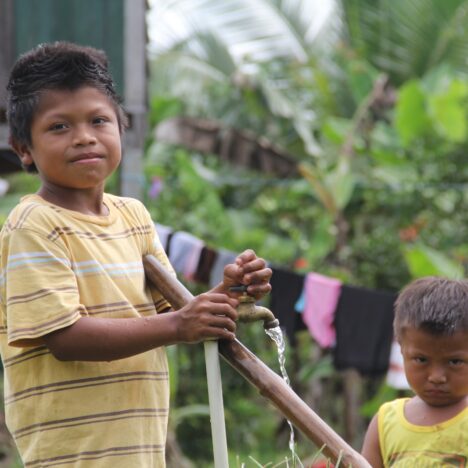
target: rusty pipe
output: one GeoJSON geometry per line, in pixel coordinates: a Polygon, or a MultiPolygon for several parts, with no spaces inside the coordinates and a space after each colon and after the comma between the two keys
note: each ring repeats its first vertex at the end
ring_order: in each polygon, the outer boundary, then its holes
{"type": "MultiPolygon", "coordinates": [[[[273,371],[241,343],[236,339],[232,341],[219,340],[219,351],[223,358],[260,392],[265,397],[296,427],[310,440],[318,447],[323,449],[323,454],[330,458],[335,465],[340,460],[340,466],[351,468],[372,468],[368,461],[350,446],[305,403],[280,376],[273,371]]],[[[143,258],[144,267],[147,278],[158,288],[161,293],[176,310],[185,305],[193,298],[192,294],[152,256],[148,255],[143,258]]]]}

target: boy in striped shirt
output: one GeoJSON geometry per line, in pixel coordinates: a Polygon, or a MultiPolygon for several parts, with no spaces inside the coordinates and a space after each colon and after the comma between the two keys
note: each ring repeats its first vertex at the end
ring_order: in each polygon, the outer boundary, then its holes
{"type": "Polygon", "coordinates": [[[118,167],[121,157],[121,138],[126,119],[107,67],[107,59],[102,51],[59,41],[39,46],[19,58],[9,76],[7,109],[12,145],[26,171],[37,171],[41,182],[38,192],[23,198],[10,214],[0,234],[0,349],[5,372],[5,398],[6,420],[26,467],[163,467],[169,403],[168,370],[164,346],[176,343],[193,343],[208,339],[234,339],[237,299],[228,293],[229,286],[240,283],[249,285],[249,293],[258,298],[269,292],[271,271],[253,251],[247,250],[225,269],[223,282],[209,292],[200,295],[182,309],[168,313],[170,306],[157,290],[145,281],[142,258],[151,253],[172,271],[148,212],[139,201],[104,193],[105,179],[118,167]]]}

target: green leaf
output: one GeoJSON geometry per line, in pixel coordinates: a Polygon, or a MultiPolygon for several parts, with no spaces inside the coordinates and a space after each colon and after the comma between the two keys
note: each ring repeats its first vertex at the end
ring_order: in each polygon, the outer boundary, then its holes
{"type": "Polygon", "coordinates": [[[154,96],[151,101],[149,121],[150,119],[150,126],[153,127],[164,120],[174,117],[181,114],[183,108],[183,104],[178,98],[168,97],[154,96]]]}
{"type": "Polygon", "coordinates": [[[442,253],[424,245],[420,244],[414,246],[405,248],[403,253],[411,274],[415,278],[426,276],[445,276],[443,277],[458,279],[463,277],[464,273],[462,266],[442,253]]]}
{"type": "Polygon", "coordinates": [[[275,115],[291,119],[295,129],[302,140],[306,151],[313,156],[318,156],[322,154],[322,150],[316,140],[313,132],[314,128],[313,123],[314,118],[302,108],[301,104],[290,98],[280,89],[267,79],[261,79],[259,83],[262,88],[266,100],[272,113],[275,115]]]}
{"type": "Polygon", "coordinates": [[[460,80],[454,80],[449,86],[446,92],[429,96],[428,100],[430,113],[434,123],[434,125],[441,135],[453,142],[463,142],[467,137],[468,116],[466,110],[466,98],[468,94],[468,84],[460,80]]]}
{"type": "Polygon", "coordinates": [[[404,146],[408,146],[414,138],[423,136],[430,129],[430,124],[425,105],[425,95],[422,89],[420,82],[413,80],[404,85],[400,90],[395,112],[395,126],[398,132],[404,146]]]}
{"type": "Polygon", "coordinates": [[[210,416],[210,410],[208,405],[200,404],[191,404],[179,408],[175,408],[171,410],[171,422],[175,427],[182,422],[185,418],[201,416],[210,416]]]}
{"type": "Polygon", "coordinates": [[[387,150],[391,149],[393,153],[394,152],[402,153],[399,136],[397,132],[394,127],[387,123],[382,121],[379,121],[375,123],[370,135],[371,142],[370,149],[377,148],[384,148],[387,150]]]}
{"type": "Polygon", "coordinates": [[[378,71],[370,64],[363,60],[357,60],[355,59],[348,62],[348,68],[349,84],[352,95],[356,103],[362,102],[369,94],[373,88],[374,82],[378,75],[378,71]]]}
{"type": "Polygon", "coordinates": [[[346,207],[350,200],[354,190],[356,180],[354,175],[351,170],[348,160],[346,158],[342,157],[334,171],[327,174],[326,179],[327,185],[333,195],[335,201],[335,205],[339,210],[343,210],[346,207]]]}
{"type": "Polygon", "coordinates": [[[332,116],[326,117],[326,119],[322,129],[323,136],[327,138],[330,142],[335,143],[341,145],[350,129],[352,124],[352,122],[348,119],[332,116]]]}
{"type": "Polygon", "coordinates": [[[389,386],[385,382],[382,383],[374,397],[368,401],[363,404],[360,409],[360,414],[369,418],[376,414],[380,406],[384,403],[392,400],[397,397],[398,390],[394,388],[389,386]]]}
{"type": "Polygon", "coordinates": [[[297,113],[293,121],[294,127],[299,135],[302,139],[307,153],[313,156],[319,156],[322,154],[322,150],[317,142],[313,133],[313,128],[310,122],[299,113],[297,113]]]}
{"type": "Polygon", "coordinates": [[[307,259],[310,264],[314,264],[325,257],[335,248],[336,242],[336,236],[333,230],[333,217],[326,213],[325,212],[317,221],[312,232],[310,234],[310,245],[305,254],[307,259]]]}

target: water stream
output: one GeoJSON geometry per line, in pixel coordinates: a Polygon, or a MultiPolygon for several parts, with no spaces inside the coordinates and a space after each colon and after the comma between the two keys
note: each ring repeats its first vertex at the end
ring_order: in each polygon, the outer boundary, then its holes
{"type": "MultiPolygon", "coordinates": [[[[278,359],[282,377],[289,387],[290,385],[290,380],[287,373],[285,365],[285,341],[280,327],[275,327],[270,329],[265,329],[266,334],[275,342],[277,347],[278,353],[278,359]]],[[[292,456],[292,463],[293,467],[297,466],[301,468],[304,468],[302,463],[298,457],[295,452],[295,448],[294,429],[290,421],[287,418],[287,422],[290,428],[289,448],[291,452],[292,456]]]]}

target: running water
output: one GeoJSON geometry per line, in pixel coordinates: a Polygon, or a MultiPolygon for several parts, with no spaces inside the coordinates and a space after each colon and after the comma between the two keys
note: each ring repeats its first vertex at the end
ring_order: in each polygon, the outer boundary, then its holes
{"type": "MultiPolygon", "coordinates": [[[[266,334],[275,342],[278,350],[278,359],[282,376],[287,385],[290,386],[290,380],[287,373],[285,366],[285,342],[280,326],[269,329],[265,329],[266,334]]],[[[296,465],[296,460],[298,463],[300,468],[304,468],[299,458],[295,453],[294,430],[291,423],[287,418],[287,422],[290,428],[290,433],[289,446],[292,456],[293,467],[297,466],[296,465]]]]}

